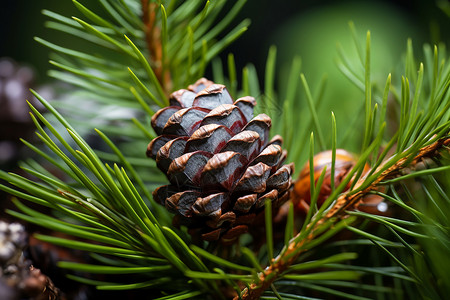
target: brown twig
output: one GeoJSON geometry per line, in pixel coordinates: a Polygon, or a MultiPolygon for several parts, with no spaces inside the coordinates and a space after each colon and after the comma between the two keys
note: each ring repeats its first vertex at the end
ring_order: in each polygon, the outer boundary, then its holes
{"type": "MultiPolygon", "coordinates": [[[[424,158],[436,156],[438,151],[444,146],[450,145],[450,138],[446,137],[440,139],[432,144],[422,148],[407,166],[406,163],[410,160],[408,156],[401,159],[393,165],[381,173],[381,175],[377,178],[366,188],[355,193],[349,192],[342,194],[337,200],[335,205],[331,209],[324,219],[327,220],[355,206],[358,202],[358,201],[371,192],[377,190],[379,183],[386,180],[391,179],[399,175],[401,170],[411,165],[414,166],[424,158]]],[[[354,189],[359,187],[365,182],[366,178],[364,177],[356,182],[354,189]]],[[[378,168],[383,168],[383,165],[378,168]]]]}
{"type": "Polygon", "coordinates": [[[172,90],[172,82],[170,73],[165,66],[166,62],[162,61],[163,57],[161,39],[161,29],[157,23],[157,19],[156,17],[159,6],[154,2],[149,2],[149,0],[141,0],[142,7],[143,13],[142,19],[145,26],[144,30],[147,47],[149,51],[151,65],[154,72],[164,91],[168,95],[172,90]]]}
{"type": "MultiPolygon", "coordinates": [[[[450,146],[450,137],[445,137],[428,146],[421,148],[417,155],[416,154],[409,165],[405,164],[409,161],[408,156],[403,158],[387,169],[366,188],[355,193],[350,191],[343,194],[339,197],[331,210],[320,220],[316,223],[308,236],[299,242],[292,242],[282,256],[277,257],[264,271],[259,274],[259,280],[253,283],[241,292],[241,299],[246,300],[255,300],[260,298],[261,294],[271,286],[271,285],[279,276],[283,272],[294,263],[302,252],[296,250],[315,238],[314,232],[325,222],[336,217],[336,221],[346,217],[345,211],[355,206],[357,202],[372,191],[376,190],[378,186],[382,181],[396,177],[400,171],[410,165],[415,165],[424,158],[438,156],[438,151],[445,147],[450,146]]],[[[355,184],[355,188],[360,187],[367,178],[362,178],[355,184]]],[[[240,299],[237,295],[234,300],[240,299]]]]}

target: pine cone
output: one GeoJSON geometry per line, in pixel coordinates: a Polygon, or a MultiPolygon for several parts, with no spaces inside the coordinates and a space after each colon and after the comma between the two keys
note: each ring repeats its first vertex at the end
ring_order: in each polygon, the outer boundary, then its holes
{"type": "Polygon", "coordinates": [[[253,118],[253,109],[256,103],[255,98],[247,96],[234,101],[225,87],[203,78],[187,88],[176,91],[170,95],[170,106],[157,111],[152,118],[151,125],[159,136],[150,142],[147,149],[147,156],[156,160],[158,168],[167,175],[170,184],[157,188],[153,193],[153,199],[175,214],[174,223],[181,225],[186,225],[192,234],[199,234],[202,240],[213,241],[219,240],[223,243],[233,243],[239,235],[248,231],[250,225],[263,213],[265,199],[271,199],[273,208],[277,210],[288,198],[294,164],[282,165],[288,152],[281,149],[282,140],[280,136],[276,136],[269,141],[269,130],[271,126],[271,119],[263,113],[253,118]]]}
{"type": "Polygon", "coordinates": [[[47,300],[65,299],[60,292],[54,285],[51,279],[32,266],[30,261],[24,257],[23,250],[27,246],[28,236],[23,226],[18,223],[9,223],[0,220],[0,299],[22,299],[47,300]]]}

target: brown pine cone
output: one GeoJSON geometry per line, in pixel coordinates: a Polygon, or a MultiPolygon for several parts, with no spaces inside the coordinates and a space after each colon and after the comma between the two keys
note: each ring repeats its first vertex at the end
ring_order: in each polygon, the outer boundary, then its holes
{"type": "Polygon", "coordinates": [[[243,97],[234,101],[224,85],[216,84],[203,78],[187,88],[176,91],[170,96],[170,106],[157,111],[152,118],[151,125],[159,136],[149,143],[146,155],[155,159],[160,170],[166,174],[171,184],[160,187],[153,192],[154,199],[176,215],[175,223],[188,226],[192,234],[199,235],[203,240],[212,241],[219,240],[223,243],[233,243],[239,235],[248,231],[249,227],[264,210],[265,199],[271,199],[273,208],[277,209],[288,199],[293,164],[283,165],[287,152],[281,148],[282,138],[277,135],[269,141],[269,132],[271,125],[271,118],[264,114],[253,117],[253,109],[256,104],[254,97],[243,97]]]}

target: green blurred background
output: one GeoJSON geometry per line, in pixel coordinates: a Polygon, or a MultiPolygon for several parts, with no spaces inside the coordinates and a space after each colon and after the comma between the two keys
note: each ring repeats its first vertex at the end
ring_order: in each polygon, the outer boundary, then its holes
{"type": "MultiPolygon", "coordinates": [[[[249,18],[253,21],[250,30],[227,50],[236,54],[235,58],[238,65],[243,66],[248,62],[255,63],[259,72],[263,71],[268,48],[272,44],[277,44],[279,51],[279,65],[289,61],[293,54],[300,54],[303,61],[303,71],[312,82],[324,72],[328,72],[330,77],[334,77],[335,68],[332,60],[336,53],[336,42],[340,41],[344,46],[348,46],[350,36],[347,24],[349,20],[353,21],[360,33],[364,34],[368,28],[372,31],[374,50],[379,57],[374,62],[382,73],[394,63],[405,46],[407,37],[411,37],[416,45],[420,45],[424,42],[449,41],[449,19],[438,6],[449,6],[449,2],[444,0],[432,1],[426,0],[356,1],[305,0],[293,1],[249,0],[237,21],[243,18],[249,18]],[[319,61],[314,59],[325,55],[328,59],[319,61]]],[[[55,31],[44,27],[45,18],[41,13],[42,8],[52,10],[67,16],[79,15],[70,0],[42,0],[38,1],[20,0],[3,0],[0,12],[0,57],[9,56],[20,62],[34,66],[38,72],[40,81],[46,81],[45,73],[48,68],[48,51],[32,39],[36,36],[56,40],[66,39],[65,44],[69,45],[75,40],[60,35],[55,31]]],[[[95,5],[94,1],[80,1],[92,9],[95,5]]]]}

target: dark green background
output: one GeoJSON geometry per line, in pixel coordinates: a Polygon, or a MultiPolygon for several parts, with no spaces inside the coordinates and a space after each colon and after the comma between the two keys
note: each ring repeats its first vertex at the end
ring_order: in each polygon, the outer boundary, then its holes
{"type": "MultiPolygon", "coordinates": [[[[280,53],[290,52],[291,48],[277,38],[283,25],[290,21],[308,19],[320,10],[333,10],[336,3],[346,3],[351,11],[351,6],[365,3],[384,4],[383,8],[395,13],[411,25],[410,31],[405,34],[414,38],[418,42],[432,42],[449,39],[448,29],[450,24],[444,13],[436,7],[435,2],[427,0],[417,1],[336,1],[322,0],[316,1],[310,0],[290,1],[248,0],[240,19],[248,17],[252,20],[252,24],[248,32],[239,40],[232,45],[228,50],[236,54],[236,59],[238,66],[243,66],[248,62],[254,62],[261,73],[267,54],[269,44],[278,44],[280,53]],[[440,32],[431,28],[441,27],[440,32]]],[[[61,13],[66,16],[79,15],[69,0],[42,0],[38,1],[22,0],[3,0],[0,12],[0,57],[9,56],[22,63],[30,64],[38,70],[38,81],[42,82],[46,80],[45,72],[48,68],[48,50],[34,42],[33,37],[37,36],[60,41],[65,38],[64,44],[69,45],[73,40],[44,27],[45,17],[40,12],[44,8],[61,13]]],[[[375,17],[369,8],[366,13],[379,19],[380,24],[390,20],[383,13],[375,17]]],[[[297,43],[307,48],[308,42],[293,38],[297,43]]],[[[94,1],[80,1],[91,8],[95,5],[94,1]]],[[[364,24],[356,24],[362,33],[367,29],[364,24]]],[[[328,21],[312,19],[315,24],[328,21]]],[[[299,53],[306,61],[308,53],[299,53]]],[[[309,26],[302,23],[300,30],[309,26]]],[[[332,39],[333,36],[323,36],[324,39],[332,39]]],[[[359,15],[355,17],[365,20],[363,16],[359,15]]],[[[288,57],[280,57],[281,62],[288,57]]],[[[310,30],[314,31],[314,25],[310,30]]]]}

